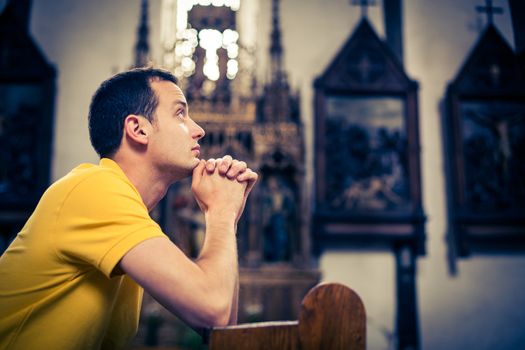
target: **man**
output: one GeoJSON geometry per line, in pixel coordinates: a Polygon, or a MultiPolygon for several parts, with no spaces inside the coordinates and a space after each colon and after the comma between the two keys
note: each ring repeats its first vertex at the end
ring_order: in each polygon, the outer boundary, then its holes
{"type": "Polygon", "coordinates": [[[100,165],[83,164],[55,183],[45,192],[31,217],[0,260],[0,349],[117,349],[125,347],[136,333],[143,288],[167,308],[196,329],[236,323],[238,280],[236,241],[236,226],[250,191],[258,176],[243,163],[227,156],[217,160],[199,160],[199,142],[205,131],[190,118],[187,102],[174,77],[166,71],[148,68],[131,70],[117,75],[103,83],[94,95],[89,111],[89,126],[92,145],[101,157],[100,165]],[[196,261],[189,260],[164,234],[148,213],[162,199],[171,183],[191,175],[193,195],[204,213],[206,222],[206,236],[200,255],[196,261]]]}

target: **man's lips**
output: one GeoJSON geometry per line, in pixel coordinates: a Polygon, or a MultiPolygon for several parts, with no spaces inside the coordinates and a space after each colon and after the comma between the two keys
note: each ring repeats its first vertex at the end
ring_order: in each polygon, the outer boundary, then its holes
{"type": "Polygon", "coordinates": [[[197,158],[200,154],[200,146],[198,145],[194,147],[193,146],[192,151],[196,151],[197,154],[197,158]]]}

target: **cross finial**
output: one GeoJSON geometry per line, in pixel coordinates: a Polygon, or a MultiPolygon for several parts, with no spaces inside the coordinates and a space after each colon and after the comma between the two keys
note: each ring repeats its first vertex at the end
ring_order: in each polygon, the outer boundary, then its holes
{"type": "Polygon", "coordinates": [[[483,12],[487,14],[487,24],[490,25],[493,23],[493,15],[496,14],[502,14],[504,10],[500,7],[494,7],[492,4],[492,0],[485,0],[486,5],[484,6],[476,6],[476,10],[481,13],[483,13],[483,12]]]}
{"type": "Polygon", "coordinates": [[[367,17],[367,14],[368,6],[372,6],[375,5],[375,0],[352,0],[352,5],[357,6],[361,6],[361,16],[363,17],[367,17]]]}

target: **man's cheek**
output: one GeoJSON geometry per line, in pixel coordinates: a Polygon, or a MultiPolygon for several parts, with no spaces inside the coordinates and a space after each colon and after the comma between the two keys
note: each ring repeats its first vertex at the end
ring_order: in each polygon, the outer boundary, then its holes
{"type": "Polygon", "coordinates": [[[189,129],[185,124],[181,123],[180,125],[179,123],[179,126],[182,130],[184,133],[189,134],[189,129]]]}

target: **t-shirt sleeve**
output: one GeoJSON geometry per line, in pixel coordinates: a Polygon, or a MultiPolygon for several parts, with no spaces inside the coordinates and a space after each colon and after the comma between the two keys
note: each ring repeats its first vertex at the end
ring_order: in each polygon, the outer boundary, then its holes
{"type": "Polygon", "coordinates": [[[131,248],[148,239],[156,237],[166,237],[157,223],[152,220],[140,196],[133,186],[124,179],[109,171],[105,171],[91,175],[75,186],[70,192],[59,209],[56,228],[54,233],[55,247],[59,256],[74,264],[90,264],[103,272],[109,278],[114,268],[120,260],[131,248]]]}

